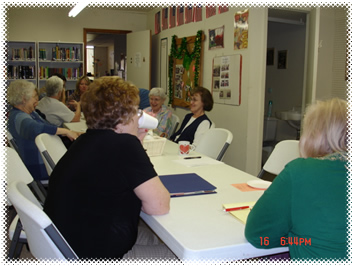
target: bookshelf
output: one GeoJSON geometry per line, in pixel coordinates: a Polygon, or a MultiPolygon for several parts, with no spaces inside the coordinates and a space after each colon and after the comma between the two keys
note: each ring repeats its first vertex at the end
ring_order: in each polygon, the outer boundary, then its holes
{"type": "Polygon", "coordinates": [[[38,60],[38,67],[37,71],[38,87],[40,89],[45,86],[45,80],[51,76],[55,73],[60,73],[64,75],[67,79],[66,86],[66,90],[75,90],[76,84],[77,79],[84,74],[83,49],[83,43],[49,42],[38,42],[37,48],[38,60]]]}
{"type": "Polygon", "coordinates": [[[37,85],[36,66],[36,43],[31,41],[11,41],[13,42],[7,41],[7,59],[8,63],[7,68],[7,82],[8,84],[12,81],[19,79],[25,79],[32,82],[37,85]]]}
{"type": "Polygon", "coordinates": [[[55,73],[62,73],[67,79],[66,86],[66,90],[75,90],[77,79],[83,75],[85,70],[83,60],[84,56],[83,43],[53,42],[16,41],[7,41],[7,59],[8,63],[7,70],[7,84],[14,80],[21,79],[25,79],[32,82],[40,89],[45,86],[45,80],[55,73]]]}

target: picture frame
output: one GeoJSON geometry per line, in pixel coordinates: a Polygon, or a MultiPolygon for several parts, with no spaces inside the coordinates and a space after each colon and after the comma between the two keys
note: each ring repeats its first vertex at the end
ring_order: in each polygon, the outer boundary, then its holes
{"type": "Polygon", "coordinates": [[[214,101],[214,103],[219,104],[234,105],[239,106],[241,103],[241,95],[242,73],[242,54],[236,54],[234,55],[222,56],[218,56],[214,57],[212,67],[212,78],[211,91],[214,101]]]}
{"type": "Polygon", "coordinates": [[[279,51],[278,52],[278,69],[287,69],[287,50],[281,50],[279,51]]]}
{"type": "MultiPolygon", "coordinates": [[[[203,62],[203,44],[200,47],[200,56],[199,60],[192,60],[189,65],[188,70],[185,66],[184,58],[179,58],[171,57],[170,65],[172,73],[171,80],[172,85],[172,89],[170,92],[172,100],[171,104],[173,108],[176,107],[189,108],[190,104],[190,91],[194,88],[198,86],[202,86],[202,82],[203,64],[200,62],[203,62]],[[198,81],[195,85],[195,80],[196,74],[198,78],[198,81]]],[[[195,47],[196,42],[198,37],[201,43],[205,40],[205,35],[202,33],[200,37],[198,35],[180,38],[176,38],[176,50],[183,46],[184,41],[186,44],[186,49],[191,53],[195,47]]]]}
{"type": "Polygon", "coordinates": [[[209,32],[209,50],[219,48],[223,48],[224,46],[224,26],[214,29],[210,29],[209,32]]]}
{"type": "Polygon", "coordinates": [[[267,55],[266,59],[267,65],[266,63],[267,67],[269,64],[269,66],[274,65],[274,55],[275,49],[273,48],[268,48],[267,51],[267,55]]]}

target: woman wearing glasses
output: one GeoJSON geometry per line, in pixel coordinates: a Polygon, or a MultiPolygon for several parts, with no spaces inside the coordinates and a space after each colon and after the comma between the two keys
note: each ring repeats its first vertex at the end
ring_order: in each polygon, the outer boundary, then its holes
{"type": "Polygon", "coordinates": [[[79,137],[57,165],[51,176],[48,194],[44,209],[70,245],[80,258],[112,259],[127,256],[142,258],[155,256],[164,257],[172,254],[166,247],[159,242],[155,236],[151,235],[151,239],[143,239],[138,231],[139,215],[141,211],[151,215],[162,215],[169,212],[170,195],[159,179],[141,143],[146,133],[145,129],[138,129],[138,119],[142,111],[138,111],[139,99],[139,91],[135,86],[118,77],[106,76],[95,80],[81,98],[81,104],[88,128],[87,132],[79,137]],[[154,242],[155,246],[147,248],[150,253],[141,255],[140,251],[144,252],[144,244],[154,242]],[[160,254],[150,254],[151,250],[160,254]]]}

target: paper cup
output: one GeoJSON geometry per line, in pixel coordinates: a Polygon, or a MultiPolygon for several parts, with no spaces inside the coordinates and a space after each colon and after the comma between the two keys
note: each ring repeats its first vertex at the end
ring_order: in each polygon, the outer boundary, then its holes
{"type": "Polygon", "coordinates": [[[144,112],[143,112],[141,117],[139,118],[138,122],[139,128],[152,129],[153,129],[157,128],[158,122],[158,120],[154,117],[144,112]]]}
{"type": "Polygon", "coordinates": [[[188,141],[179,141],[178,143],[178,147],[179,155],[188,155],[190,150],[190,142],[188,141]]]}

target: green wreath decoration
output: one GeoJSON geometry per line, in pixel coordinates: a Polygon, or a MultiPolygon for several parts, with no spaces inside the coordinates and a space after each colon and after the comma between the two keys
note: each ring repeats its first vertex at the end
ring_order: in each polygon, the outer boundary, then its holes
{"type": "Polygon", "coordinates": [[[198,84],[200,67],[199,68],[201,53],[202,30],[197,32],[193,50],[190,54],[187,48],[187,40],[185,36],[182,40],[181,46],[177,49],[176,40],[176,35],[173,35],[172,38],[171,49],[169,59],[169,104],[172,104],[173,96],[173,84],[172,80],[173,76],[173,65],[174,59],[183,59],[183,67],[189,72],[190,65],[193,60],[195,60],[194,79],[194,85],[198,84]]]}

